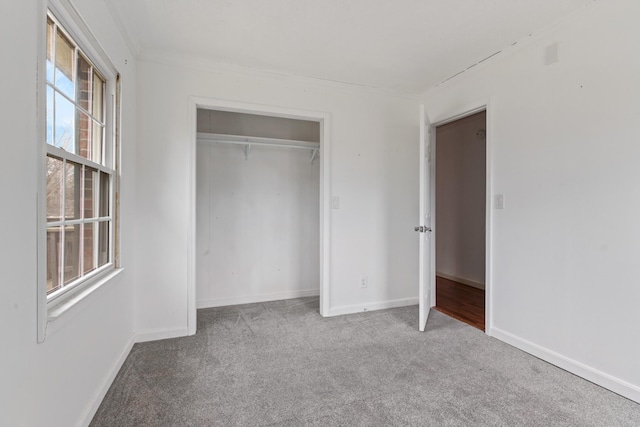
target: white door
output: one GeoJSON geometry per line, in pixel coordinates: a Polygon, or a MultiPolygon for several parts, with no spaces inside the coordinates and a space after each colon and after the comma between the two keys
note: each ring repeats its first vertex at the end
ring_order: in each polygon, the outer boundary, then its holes
{"type": "Polygon", "coordinates": [[[431,184],[432,177],[431,170],[431,139],[429,133],[429,125],[426,115],[424,105],[420,105],[420,116],[419,120],[420,126],[420,160],[419,189],[420,193],[419,198],[419,226],[415,227],[419,240],[419,329],[422,333],[425,329],[431,305],[432,280],[434,276],[432,255],[434,250],[432,237],[431,204],[432,203],[431,184]]]}

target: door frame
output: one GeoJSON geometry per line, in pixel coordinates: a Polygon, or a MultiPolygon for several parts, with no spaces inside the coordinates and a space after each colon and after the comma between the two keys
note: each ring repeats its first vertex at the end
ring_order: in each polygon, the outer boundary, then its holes
{"type": "Polygon", "coordinates": [[[431,253],[433,270],[431,275],[433,290],[431,297],[431,307],[435,306],[436,300],[435,284],[436,280],[435,263],[435,244],[437,237],[436,201],[435,197],[436,185],[435,181],[436,167],[435,159],[437,146],[436,135],[436,128],[438,127],[480,112],[485,110],[486,114],[485,174],[486,178],[485,197],[485,333],[491,337],[493,328],[492,317],[493,300],[492,295],[492,261],[493,257],[492,248],[493,199],[492,188],[492,160],[493,156],[492,137],[492,116],[491,99],[478,101],[458,108],[453,108],[429,121],[428,126],[431,154],[433,161],[430,170],[431,175],[430,192],[431,201],[430,206],[433,229],[431,243],[431,253]]]}
{"type": "Polygon", "coordinates": [[[190,96],[188,114],[190,134],[189,141],[189,208],[187,296],[187,315],[188,335],[196,334],[197,315],[196,302],[196,157],[197,135],[197,108],[206,109],[314,121],[320,123],[320,184],[319,217],[320,257],[319,261],[320,281],[319,293],[320,297],[320,314],[324,317],[329,316],[330,306],[330,259],[331,213],[330,209],[331,171],[331,156],[330,113],[298,109],[279,106],[203,97],[190,96]]]}

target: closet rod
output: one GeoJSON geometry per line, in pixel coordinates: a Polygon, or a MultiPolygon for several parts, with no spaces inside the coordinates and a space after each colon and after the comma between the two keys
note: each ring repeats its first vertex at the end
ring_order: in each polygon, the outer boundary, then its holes
{"type": "Polygon", "coordinates": [[[290,140],[259,137],[249,137],[232,135],[197,132],[197,140],[229,144],[252,145],[259,145],[290,148],[301,148],[314,150],[318,150],[320,146],[319,143],[304,141],[290,140]]]}

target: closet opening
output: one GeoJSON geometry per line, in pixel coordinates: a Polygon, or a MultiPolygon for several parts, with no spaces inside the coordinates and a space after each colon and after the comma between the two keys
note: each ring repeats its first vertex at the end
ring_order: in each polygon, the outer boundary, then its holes
{"type": "Polygon", "coordinates": [[[321,158],[323,138],[323,124],[321,120],[285,117],[260,113],[198,107],[196,121],[195,184],[195,305],[197,309],[320,295],[322,262],[322,188],[321,158]]]}
{"type": "Polygon", "coordinates": [[[486,110],[435,127],[435,219],[436,227],[435,256],[436,276],[435,309],[485,331],[486,204],[486,110]]]}

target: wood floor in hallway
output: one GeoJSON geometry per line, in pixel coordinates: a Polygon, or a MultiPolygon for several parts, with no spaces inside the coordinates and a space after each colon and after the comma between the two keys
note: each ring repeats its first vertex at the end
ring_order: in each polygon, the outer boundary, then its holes
{"type": "Polygon", "coordinates": [[[440,277],[436,277],[436,310],[484,331],[485,329],[485,291],[447,279],[440,277]]]}

